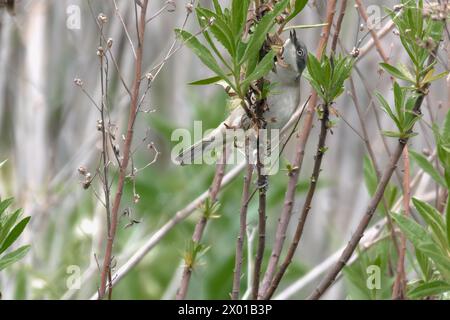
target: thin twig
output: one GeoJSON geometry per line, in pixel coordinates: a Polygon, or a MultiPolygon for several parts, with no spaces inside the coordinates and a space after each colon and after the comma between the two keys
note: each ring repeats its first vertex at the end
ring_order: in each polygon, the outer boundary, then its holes
{"type": "MultiPolygon", "coordinates": [[[[399,140],[399,141],[390,161],[378,183],[376,190],[370,201],[367,209],[356,230],[338,261],[329,272],[310,296],[309,299],[319,299],[323,294],[335,280],[337,276],[350,258],[355,250],[375,211],[384,194],[386,188],[401,156],[408,139],[407,138],[399,140]]],[[[418,96],[413,109],[413,113],[416,114],[420,113],[420,109],[425,95],[422,93],[418,96]]],[[[430,56],[429,63],[435,60],[430,56]]]]}
{"type": "MultiPolygon", "coordinates": [[[[401,231],[400,244],[400,248],[399,255],[397,263],[397,272],[393,288],[392,299],[405,299],[406,283],[405,263],[406,247],[406,238],[405,234],[401,231]]],[[[403,201],[404,215],[409,217],[410,213],[410,200],[411,196],[410,187],[410,165],[408,148],[406,145],[403,151],[404,170],[403,189],[403,201]]]]}
{"type": "Polygon", "coordinates": [[[104,297],[106,290],[108,275],[110,271],[113,245],[116,233],[118,221],[118,216],[127,170],[130,157],[130,151],[133,138],[134,128],[134,120],[136,116],[142,70],[143,48],[143,42],[145,31],[145,20],[148,3],[148,0],[143,0],[140,14],[140,18],[138,28],[138,36],[137,57],[135,67],[135,76],[133,83],[129,115],[127,131],[124,147],[123,159],[120,167],[116,194],[115,195],[111,215],[111,227],[109,231],[102,268],[99,292],[99,300],[104,297]]]}
{"type": "Polygon", "coordinates": [[[122,25],[127,39],[130,45],[135,59],[137,59],[136,51],[132,40],[129,33],[128,29],[124,21],[117,4],[116,1],[117,0],[113,0],[113,2],[116,14],[119,18],[120,21],[122,25]]]}
{"type": "Polygon", "coordinates": [[[253,165],[249,164],[247,166],[247,171],[244,177],[243,191],[242,195],[242,199],[240,211],[240,223],[239,234],[237,239],[235,261],[234,273],[233,278],[233,284],[231,298],[234,300],[239,300],[241,274],[243,255],[243,245],[244,243],[247,225],[247,216],[248,202],[253,169],[253,165]]]}

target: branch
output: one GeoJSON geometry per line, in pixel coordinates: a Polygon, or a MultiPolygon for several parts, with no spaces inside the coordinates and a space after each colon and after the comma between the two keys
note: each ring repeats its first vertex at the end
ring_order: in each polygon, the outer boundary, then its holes
{"type": "MultiPolygon", "coordinates": [[[[319,299],[335,280],[337,276],[348,261],[352,255],[364,233],[376,209],[384,194],[384,192],[395,169],[404,149],[408,139],[398,140],[397,147],[392,156],[390,162],[386,168],[378,184],[375,192],[364,215],[357,228],[343,252],[338,261],[317,287],[314,292],[310,295],[308,299],[319,299]]],[[[413,110],[414,114],[419,114],[424,97],[424,93],[421,93],[415,103],[413,110]]],[[[435,59],[431,58],[430,61],[435,59]]]]}
{"type": "MultiPolygon", "coordinates": [[[[209,196],[209,190],[205,191],[193,200],[182,209],[176,212],[173,218],[168,221],[160,228],[151,235],[147,240],[126,262],[123,266],[118,269],[116,273],[112,277],[111,287],[113,287],[121,280],[163,239],[165,235],[169,233],[176,225],[191,215],[209,196]]],[[[236,166],[224,176],[221,186],[221,190],[235,179],[246,166],[245,161],[236,166]]],[[[296,123],[298,119],[305,109],[299,108],[294,114],[282,130],[281,133],[283,134],[296,123]]],[[[98,293],[96,293],[89,299],[96,299],[98,293]]]]}
{"type": "MultiPolygon", "coordinates": [[[[303,162],[306,146],[312,126],[315,112],[315,108],[317,101],[317,94],[314,90],[306,110],[305,119],[300,131],[298,142],[296,146],[295,157],[294,161],[292,165],[293,169],[289,174],[289,179],[284,201],[283,208],[278,223],[275,237],[275,241],[261,288],[260,293],[261,298],[265,294],[271,283],[274,276],[284,243],[286,236],[286,232],[292,213],[297,185],[303,162]]],[[[320,58],[324,51],[328,40],[333,19],[335,12],[336,1],[328,1],[326,24],[323,28],[317,51],[317,57],[320,58]]]]}
{"type": "MultiPolygon", "coordinates": [[[[210,204],[213,205],[217,200],[217,196],[220,189],[222,181],[224,176],[224,172],[226,163],[226,146],[224,143],[223,150],[222,161],[219,161],[216,166],[216,170],[210,190],[209,196],[211,201],[210,204]]],[[[180,287],[176,295],[176,300],[181,300],[185,299],[193,270],[193,266],[186,264],[183,271],[180,287]]],[[[192,240],[194,244],[199,244],[203,236],[204,231],[206,227],[209,217],[204,214],[203,213],[201,217],[195,227],[194,232],[192,236],[192,240]]]]}
{"type": "MultiPolygon", "coordinates": [[[[323,273],[333,266],[338,260],[342,252],[345,248],[345,246],[336,251],[306,274],[283,290],[281,293],[274,297],[275,300],[284,300],[289,298],[294,294],[304,288],[308,285],[323,273]]],[[[382,228],[386,223],[386,219],[382,219],[367,230],[361,240],[361,245],[365,247],[369,243],[378,235],[382,228]]],[[[426,186],[431,179],[427,176],[425,176],[426,180],[422,182],[422,178],[424,177],[424,171],[420,169],[410,183],[410,190],[415,188],[420,184],[426,186]]],[[[393,211],[399,210],[403,200],[403,196],[393,205],[393,211]]],[[[426,201],[432,198],[432,194],[427,194],[420,197],[426,201]]],[[[356,253],[349,261],[349,264],[356,259],[357,255],[356,253]]],[[[434,154],[427,159],[432,161],[434,154]]]]}
{"type": "Polygon", "coordinates": [[[232,292],[231,296],[233,300],[239,300],[240,284],[243,255],[243,248],[244,240],[246,232],[247,224],[247,211],[249,202],[250,188],[253,170],[253,165],[249,164],[247,166],[247,172],[244,178],[243,191],[241,203],[240,214],[240,225],[239,234],[237,239],[234,271],[232,292]]]}
{"type": "Polygon", "coordinates": [[[119,211],[128,164],[130,157],[130,151],[133,138],[134,128],[134,120],[136,116],[142,70],[143,48],[143,42],[145,30],[145,20],[148,3],[148,0],[143,0],[142,5],[138,30],[139,37],[136,55],[137,54],[135,69],[135,76],[133,83],[129,115],[127,132],[125,140],[123,159],[119,171],[119,175],[117,189],[114,199],[111,215],[111,225],[108,236],[103,264],[101,274],[101,279],[98,298],[102,300],[106,292],[107,278],[111,268],[112,249],[116,233],[118,221],[118,211],[119,211]]]}
{"type": "MultiPolygon", "coordinates": [[[[406,285],[405,261],[406,249],[406,238],[405,234],[401,231],[401,239],[399,251],[399,255],[397,263],[397,273],[394,284],[392,298],[395,299],[405,299],[406,285]]],[[[408,147],[406,146],[403,152],[404,170],[403,187],[404,185],[403,199],[403,203],[405,217],[410,215],[410,202],[411,194],[409,185],[410,175],[410,167],[408,147]]]]}

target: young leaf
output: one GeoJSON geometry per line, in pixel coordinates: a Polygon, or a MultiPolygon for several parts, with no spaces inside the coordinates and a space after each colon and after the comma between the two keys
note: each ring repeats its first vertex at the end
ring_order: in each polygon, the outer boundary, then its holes
{"type": "Polygon", "coordinates": [[[402,130],[402,126],[397,117],[392,111],[392,110],[388,103],[385,99],[379,92],[375,92],[375,94],[380,102],[384,111],[388,114],[388,115],[395,123],[397,127],[401,132],[402,130]]]}
{"type": "Polygon", "coordinates": [[[423,155],[412,150],[410,150],[410,153],[412,157],[417,163],[434,181],[438,183],[445,188],[447,188],[447,186],[445,180],[438,171],[434,168],[433,164],[428,161],[426,157],[423,156],[423,155]]]}
{"type": "Polygon", "coordinates": [[[424,278],[427,282],[431,277],[432,269],[430,261],[428,257],[424,255],[420,249],[414,246],[416,258],[419,266],[422,272],[424,278]]]}
{"type": "Polygon", "coordinates": [[[366,156],[365,155],[363,164],[364,172],[364,177],[366,188],[368,189],[369,195],[373,195],[375,191],[377,183],[377,178],[375,170],[371,160],[366,156]]]}
{"type": "Polygon", "coordinates": [[[393,66],[389,64],[385,63],[380,63],[380,64],[384,70],[385,68],[385,70],[396,78],[410,82],[414,83],[414,81],[413,80],[408,78],[408,76],[403,74],[400,70],[393,66]]]}
{"type": "Polygon", "coordinates": [[[218,0],[213,0],[214,8],[216,12],[217,15],[222,16],[223,16],[223,13],[220,5],[218,0]]]}
{"type": "Polygon", "coordinates": [[[12,244],[20,235],[21,234],[28,223],[31,217],[27,217],[23,219],[12,229],[12,230],[8,235],[3,243],[0,248],[0,254],[4,252],[7,248],[9,248],[12,244]]]}
{"type": "Polygon", "coordinates": [[[447,199],[446,212],[446,230],[448,246],[450,247],[450,194],[447,199]]]}
{"type": "Polygon", "coordinates": [[[228,78],[225,73],[220,67],[211,53],[205,46],[200,43],[198,39],[188,32],[180,29],[176,29],[175,31],[178,36],[185,42],[187,46],[193,50],[193,51],[198,57],[205,65],[219,76],[225,81],[234,89],[236,89],[234,85],[228,78]]]}
{"type": "Polygon", "coordinates": [[[0,247],[1,245],[7,236],[9,232],[16,222],[22,211],[22,209],[18,209],[13,213],[7,216],[6,220],[3,224],[1,229],[0,227],[0,247]]]}
{"type": "Polygon", "coordinates": [[[433,231],[436,236],[439,240],[443,248],[445,248],[447,243],[447,239],[446,235],[444,222],[438,211],[434,208],[428,204],[416,198],[413,198],[412,201],[415,207],[421,216],[427,224],[433,231]]]}
{"type": "Polygon", "coordinates": [[[445,118],[443,126],[442,135],[443,139],[447,141],[450,141],[450,111],[448,111],[445,118]]]}
{"type": "Polygon", "coordinates": [[[443,276],[448,278],[450,281],[450,259],[447,254],[440,249],[439,246],[434,243],[427,242],[429,243],[424,243],[419,246],[419,249],[427,256],[434,261],[436,266],[442,274],[443,276]]]}
{"type": "Polygon", "coordinates": [[[221,80],[222,78],[219,76],[214,76],[212,77],[211,77],[195,81],[188,83],[188,85],[199,86],[212,84],[217,82],[221,80]]]}
{"type": "Polygon", "coordinates": [[[0,259],[0,271],[19,260],[23,258],[29,250],[30,249],[30,245],[25,245],[7,254],[1,258],[0,259]]]}
{"type": "Polygon", "coordinates": [[[262,46],[266,38],[267,34],[273,26],[275,17],[279,15],[285,8],[290,0],[283,0],[275,5],[274,9],[263,17],[256,27],[254,32],[247,45],[244,53],[240,63],[241,64],[250,58],[250,56],[257,57],[262,46]]]}
{"type": "Polygon", "coordinates": [[[232,23],[233,34],[235,35],[235,39],[239,40],[241,37],[243,29],[244,26],[247,18],[247,13],[250,2],[249,0],[233,0],[231,5],[232,23]]]}
{"type": "Polygon", "coordinates": [[[256,67],[255,69],[241,84],[243,92],[246,92],[248,87],[252,81],[254,81],[263,77],[273,68],[274,62],[275,53],[272,49],[272,51],[268,52],[256,67]]]}
{"type": "Polygon", "coordinates": [[[13,198],[9,198],[7,199],[6,199],[0,202],[0,218],[2,214],[2,213],[6,211],[6,210],[12,203],[14,199],[13,198]]]}
{"type": "Polygon", "coordinates": [[[398,225],[405,235],[413,244],[415,246],[420,248],[421,245],[425,243],[432,243],[432,239],[424,228],[414,221],[400,214],[392,214],[392,217],[398,225]]]}
{"type": "Polygon", "coordinates": [[[223,19],[223,18],[219,16],[213,12],[209,10],[204,8],[198,7],[196,10],[198,15],[201,20],[203,16],[207,22],[214,18],[214,22],[210,25],[209,29],[217,40],[219,41],[230,54],[232,57],[235,53],[235,47],[233,37],[233,33],[227,24],[223,19]]]}
{"type": "Polygon", "coordinates": [[[408,292],[408,296],[413,299],[418,299],[430,296],[438,295],[450,291],[450,284],[444,281],[440,280],[435,280],[420,285],[414,288],[408,292]]]}

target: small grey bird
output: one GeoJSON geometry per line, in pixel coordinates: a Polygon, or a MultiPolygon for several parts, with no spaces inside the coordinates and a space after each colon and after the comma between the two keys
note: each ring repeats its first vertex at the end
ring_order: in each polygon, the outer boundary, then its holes
{"type": "MultiPolygon", "coordinates": [[[[267,109],[263,115],[268,130],[273,129],[282,129],[289,120],[295,111],[299,103],[300,97],[300,80],[302,73],[306,66],[307,56],[307,49],[304,43],[298,39],[295,31],[290,31],[290,37],[284,42],[281,52],[282,61],[275,62],[275,66],[265,78],[274,86],[267,98],[267,109]]],[[[222,137],[224,136],[227,129],[234,128],[241,128],[245,130],[249,129],[248,122],[249,120],[243,107],[238,107],[231,112],[230,116],[208,135],[198,142],[185,150],[175,158],[175,162],[181,165],[193,163],[196,158],[207,152],[220,146],[223,141],[222,137]]],[[[234,141],[227,141],[226,143],[231,143],[234,141]]]]}

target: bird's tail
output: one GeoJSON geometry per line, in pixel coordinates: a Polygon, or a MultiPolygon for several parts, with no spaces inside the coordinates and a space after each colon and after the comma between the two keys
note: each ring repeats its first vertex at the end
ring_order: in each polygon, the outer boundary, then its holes
{"type": "MultiPolygon", "coordinates": [[[[216,130],[209,135],[188,148],[188,149],[182,151],[175,159],[176,163],[180,165],[186,165],[195,163],[194,161],[199,158],[203,155],[214,150],[219,151],[218,148],[227,144],[223,130],[216,130]]],[[[223,148],[219,150],[222,152],[223,148]]]]}

